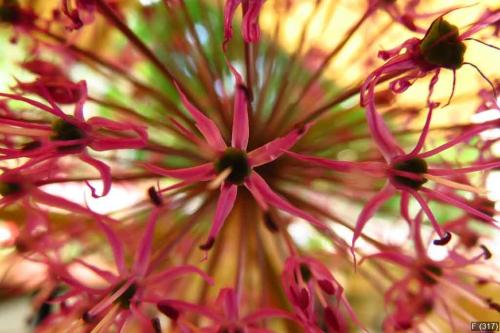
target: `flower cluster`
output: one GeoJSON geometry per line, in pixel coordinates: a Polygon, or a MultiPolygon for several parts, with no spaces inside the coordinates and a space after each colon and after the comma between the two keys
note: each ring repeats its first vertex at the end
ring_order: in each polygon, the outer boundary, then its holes
{"type": "Polygon", "coordinates": [[[62,0],[25,4],[17,0],[6,0],[0,3],[1,33],[11,35],[9,47],[25,52],[25,59],[8,65],[17,73],[8,89],[0,93],[0,226],[9,236],[0,243],[5,249],[2,284],[13,296],[34,293],[31,325],[35,332],[211,332],[216,333],[295,332],[314,333],[467,331],[471,322],[498,318],[499,306],[495,261],[498,221],[491,181],[499,168],[500,114],[498,64],[474,60],[471,54],[485,52],[500,60],[498,41],[500,11],[488,4],[429,8],[421,0],[299,1],[284,0],[164,1],[62,0]],[[18,276],[29,276],[19,262],[42,268],[36,282],[18,283],[18,276]],[[441,82],[450,82],[451,91],[447,97],[437,97],[441,82]],[[471,18],[467,26],[453,19],[462,12],[471,18]],[[493,293],[485,297],[486,286],[493,293]]]}

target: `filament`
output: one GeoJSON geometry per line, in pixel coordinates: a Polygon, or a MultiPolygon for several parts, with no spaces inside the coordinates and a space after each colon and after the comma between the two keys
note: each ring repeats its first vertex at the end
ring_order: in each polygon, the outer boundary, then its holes
{"type": "Polygon", "coordinates": [[[475,193],[482,196],[487,195],[488,191],[484,188],[480,188],[452,181],[443,177],[441,177],[425,173],[424,177],[435,182],[458,190],[462,190],[470,192],[475,193]]]}
{"type": "Polygon", "coordinates": [[[231,173],[233,168],[229,167],[220,172],[218,176],[211,181],[208,185],[208,189],[213,190],[219,187],[226,179],[231,173]]]}

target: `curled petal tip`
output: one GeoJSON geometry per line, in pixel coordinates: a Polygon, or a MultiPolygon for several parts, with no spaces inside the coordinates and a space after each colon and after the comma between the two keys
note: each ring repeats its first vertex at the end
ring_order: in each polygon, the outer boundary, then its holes
{"type": "Polygon", "coordinates": [[[212,237],[210,237],[205,243],[199,246],[200,249],[205,251],[209,251],[213,246],[215,242],[215,239],[212,237]]]}
{"type": "Polygon", "coordinates": [[[487,260],[491,258],[492,257],[492,253],[491,252],[485,245],[481,244],[480,247],[483,251],[484,255],[484,258],[487,260]]]}
{"type": "Polygon", "coordinates": [[[451,233],[447,232],[446,232],[444,236],[442,238],[435,240],[433,240],[433,244],[439,246],[443,246],[447,244],[448,244],[451,239],[451,233]]]}

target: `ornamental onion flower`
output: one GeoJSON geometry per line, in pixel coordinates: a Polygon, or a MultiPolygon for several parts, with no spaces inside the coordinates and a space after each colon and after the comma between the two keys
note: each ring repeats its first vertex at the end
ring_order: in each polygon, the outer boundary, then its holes
{"type": "Polygon", "coordinates": [[[203,333],[237,333],[460,332],[469,330],[471,322],[496,321],[499,313],[498,248],[499,95],[498,6],[494,0],[471,4],[465,1],[373,0],[163,0],[118,1],[106,0],[7,0],[0,5],[0,41],[3,52],[0,64],[0,281],[3,311],[21,297],[28,308],[26,318],[8,317],[13,331],[97,333],[203,333]]]}

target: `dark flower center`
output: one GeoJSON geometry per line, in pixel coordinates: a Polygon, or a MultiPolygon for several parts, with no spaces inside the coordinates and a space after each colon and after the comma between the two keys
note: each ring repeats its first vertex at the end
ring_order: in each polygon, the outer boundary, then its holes
{"type": "Polygon", "coordinates": [[[20,183],[9,181],[0,181],[0,195],[5,196],[7,196],[18,193],[22,190],[22,187],[20,183]]]}
{"type": "Polygon", "coordinates": [[[430,64],[441,67],[452,69],[457,69],[461,67],[464,61],[464,54],[466,49],[466,45],[460,41],[458,28],[441,18],[437,18],[431,25],[420,44],[420,51],[425,61],[430,64]]]}
{"type": "Polygon", "coordinates": [[[0,6],[0,22],[9,23],[15,24],[16,23],[20,21],[22,14],[19,6],[16,1],[10,1],[6,1],[5,0],[4,5],[0,6]]]}
{"type": "Polygon", "coordinates": [[[305,282],[307,283],[311,278],[312,277],[312,273],[309,268],[306,264],[300,264],[300,269],[301,275],[304,281],[305,282]]]}
{"type": "Polygon", "coordinates": [[[38,148],[42,145],[40,141],[37,141],[36,140],[28,142],[23,145],[22,146],[21,150],[24,151],[30,151],[38,148]]]}
{"type": "Polygon", "coordinates": [[[244,181],[246,177],[251,173],[251,169],[246,153],[241,150],[233,148],[228,148],[222,155],[219,160],[215,164],[215,168],[218,174],[229,168],[231,171],[229,175],[225,180],[236,185],[241,185],[244,181]]]}
{"type": "MultiPolygon", "coordinates": [[[[75,125],[61,119],[58,119],[53,123],[52,128],[54,134],[51,137],[52,140],[57,141],[67,141],[83,139],[85,137],[85,133],[81,129],[75,125]]],[[[62,152],[66,152],[81,149],[83,145],[79,144],[74,144],[76,145],[62,146],[57,149],[62,152]]]]}
{"type": "MultiPolygon", "coordinates": [[[[132,298],[135,294],[137,290],[137,286],[134,282],[116,299],[115,303],[119,304],[121,308],[128,309],[130,306],[130,302],[132,298]]],[[[123,285],[123,282],[113,289],[113,293],[120,289],[123,285]]]]}
{"type": "Polygon", "coordinates": [[[443,273],[441,268],[437,266],[430,264],[424,264],[420,269],[419,273],[422,280],[424,282],[428,284],[435,284],[437,283],[436,276],[442,276],[443,273]]]}
{"type": "MultiPolygon", "coordinates": [[[[420,158],[414,158],[395,163],[392,167],[396,170],[407,172],[420,176],[427,172],[428,168],[426,161],[420,158]]],[[[415,179],[403,176],[396,175],[392,178],[397,184],[406,186],[416,190],[420,189],[423,184],[427,182],[427,179],[423,178],[419,179],[415,179]]]]}

